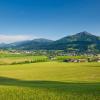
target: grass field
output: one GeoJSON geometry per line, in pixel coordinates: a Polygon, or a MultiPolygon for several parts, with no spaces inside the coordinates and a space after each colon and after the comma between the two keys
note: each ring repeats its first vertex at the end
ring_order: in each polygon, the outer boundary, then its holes
{"type": "Polygon", "coordinates": [[[100,100],[100,63],[72,63],[54,62],[40,62],[38,63],[23,64],[11,65],[0,65],[0,100],[100,100]]]}
{"type": "Polygon", "coordinates": [[[10,55],[12,56],[6,55],[2,55],[4,56],[0,56],[0,65],[5,65],[18,64],[32,63],[35,62],[44,62],[48,60],[48,57],[44,56],[32,56],[26,55],[28,56],[24,55],[19,55],[21,56],[17,55],[10,55]]]}

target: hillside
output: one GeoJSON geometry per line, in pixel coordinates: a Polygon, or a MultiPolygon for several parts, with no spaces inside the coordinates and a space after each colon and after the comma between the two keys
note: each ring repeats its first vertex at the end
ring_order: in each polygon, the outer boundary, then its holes
{"type": "Polygon", "coordinates": [[[27,41],[23,41],[9,44],[5,46],[1,46],[1,48],[6,48],[6,49],[10,48],[14,49],[27,50],[42,50],[40,49],[45,50],[66,50],[68,52],[100,52],[100,37],[98,36],[92,35],[92,34],[85,31],[78,33],[74,35],[64,37],[58,40],[54,41],[46,39],[36,39],[27,41]]]}
{"type": "Polygon", "coordinates": [[[50,40],[41,38],[39,39],[29,40],[17,42],[13,43],[7,44],[6,45],[1,47],[3,49],[7,49],[11,48],[14,49],[27,50],[34,50],[32,49],[37,50],[42,49],[46,47],[48,45],[54,41],[50,40]]]}
{"type": "Polygon", "coordinates": [[[65,37],[58,40],[54,42],[50,45],[48,47],[49,49],[53,49],[53,48],[57,50],[58,49],[60,49],[69,51],[73,50],[71,51],[77,51],[84,52],[89,51],[87,52],[91,51],[95,52],[93,51],[100,51],[100,37],[93,35],[85,31],[83,32],[77,33],[77,34],[65,37]]]}

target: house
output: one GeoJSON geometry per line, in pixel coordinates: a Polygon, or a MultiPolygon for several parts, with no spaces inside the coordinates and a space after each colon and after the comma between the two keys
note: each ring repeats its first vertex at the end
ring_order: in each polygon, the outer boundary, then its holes
{"type": "Polygon", "coordinates": [[[98,57],[97,62],[100,62],[100,58],[99,59],[98,57]]]}
{"type": "Polygon", "coordinates": [[[86,59],[78,59],[78,62],[88,62],[88,60],[86,59]]]}
{"type": "Polygon", "coordinates": [[[79,61],[76,59],[66,59],[62,61],[65,62],[72,62],[77,63],[79,61]]]}
{"type": "Polygon", "coordinates": [[[70,62],[78,63],[77,62],[79,61],[76,59],[71,59],[70,62]]]}

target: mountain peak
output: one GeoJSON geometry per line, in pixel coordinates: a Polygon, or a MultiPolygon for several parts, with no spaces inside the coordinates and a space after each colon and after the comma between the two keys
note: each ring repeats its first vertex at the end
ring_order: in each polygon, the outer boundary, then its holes
{"type": "Polygon", "coordinates": [[[84,31],[82,32],[75,34],[81,36],[87,35],[91,36],[92,34],[86,31],[84,31]]]}

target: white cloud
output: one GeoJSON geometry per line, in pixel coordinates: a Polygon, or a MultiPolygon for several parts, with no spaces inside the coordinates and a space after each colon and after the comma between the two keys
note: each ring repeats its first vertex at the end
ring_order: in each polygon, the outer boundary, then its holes
{"type": "Polygon", "coordinates": [[[0,43],[10,43],[19,41],[30,40],[34,39],[36,37],[25,35],[0,35],[0,43]]]}

